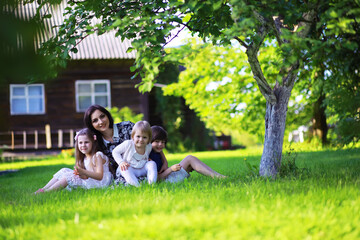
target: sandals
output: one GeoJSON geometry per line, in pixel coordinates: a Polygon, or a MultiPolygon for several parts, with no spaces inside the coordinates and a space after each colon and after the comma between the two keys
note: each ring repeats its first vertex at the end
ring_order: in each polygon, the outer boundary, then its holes
{"type": "Polygon", "coordinates": [[[35,195],[40,193],[44,193],[44,189],[43,188],[39,188],[36,192],[34,192],[35,195]]]}

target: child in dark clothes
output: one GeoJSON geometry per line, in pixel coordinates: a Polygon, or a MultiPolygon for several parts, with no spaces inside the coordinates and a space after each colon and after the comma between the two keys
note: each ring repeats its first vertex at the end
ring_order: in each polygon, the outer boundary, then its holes
{"type": "Polygon", "coordinates": [[[227,176],[218,173],[194,156],[190,155],[186,156],[179,164],[172,165],[171,167],[168,167],[168,163],[166,158],[162,150],[164,149],[167,141],[167,132],[160,126],[151,126],[152,132],[152,138],[151,142],[152,146],[152,150],[149,157],[157,164],[158,174],[158,179],[167,181],[168,182],[177,182],[182,181],[190,176],[190,172],[194,170],[197,172],[206,176],[223,178],[227,176]]]}

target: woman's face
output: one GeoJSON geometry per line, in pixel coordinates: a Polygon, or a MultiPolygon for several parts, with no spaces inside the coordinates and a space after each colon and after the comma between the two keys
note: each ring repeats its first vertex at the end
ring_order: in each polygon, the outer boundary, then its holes
{"type": "Polygon", "coordinates": [[[109,129],[109,119],[106,114],[105,114],[99,110],[95,110],[91,115],[91,122],[94,129],[100,132],[103,132],[109,129]]]}

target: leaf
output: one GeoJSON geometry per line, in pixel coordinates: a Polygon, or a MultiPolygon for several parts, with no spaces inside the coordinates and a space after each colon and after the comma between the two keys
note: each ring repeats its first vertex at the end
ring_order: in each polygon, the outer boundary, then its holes
{"type": "Polygon", "coordinates": [[[135,72],[137,69],[137,67],[135,66],[131,66],[130,69],[131,72],[135,72]]]}

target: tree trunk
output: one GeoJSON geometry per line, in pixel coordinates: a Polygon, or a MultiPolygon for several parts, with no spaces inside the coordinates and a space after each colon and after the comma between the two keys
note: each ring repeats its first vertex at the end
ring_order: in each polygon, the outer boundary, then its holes
{"type": "Polygon", "coordinates": [[[318,136],[320,139],[321,137],[322,145],[325,146],[328,144],[327,138],[328,128],[325,111],[326,110],[326,106],[322,105],[325,99],[325,94],[322,94],[314,104],[313,115],[313,136],[318,136]]]}
{"type": "Polygon", "coordinates": [[[268,101],[266,106],[265,125],[265,137],[263,153],[261,159],[259,172],[261,176],[272,177],[276,177],[280,167],[281,163],[283,142],[285,127],[287,112],[287,107],[291,92],[292,91],[284,87],[280,87],[274,90],[275,94],[277,97],[277,102],[274,104],[270,104],[268,101]]]}

